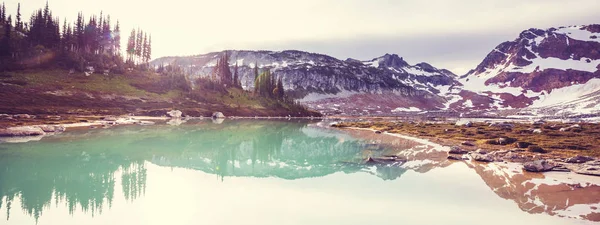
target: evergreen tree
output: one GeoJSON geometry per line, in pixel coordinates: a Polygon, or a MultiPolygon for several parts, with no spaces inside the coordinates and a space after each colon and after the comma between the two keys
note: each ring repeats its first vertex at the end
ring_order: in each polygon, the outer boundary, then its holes
{"type": "Polygon", "coordinates": [[[148,63],[149,59],[147,58],[148,46],[148,39],[147,34],[144,34],[142,45],[142,59],[143,63],[148,63]]]}
{"type": "Polygon", "coordinates": [[[139,63],[142,55],[143,34],[143,31],[141,31],[138,27],[137,36],[135,42],[135,55],[137,59],[136,61],[139,63]]]}
{"type": "Polygon", "coordinates": [[[128,61],[133,62],[135,54],[136,42],[136,30],[134,29],[132,29],[130,36],[128,40],[127,49],[128,61]]]}
{"type": "Polygon", "coordinates": [[[15,27],[17,31],[22,31],[23,29],[22,21],[21,18],[20,7],[20,3],[18,3],[18,5],[16,17],[16,22],[15,27]]]}
{"type": "Polygon", "coordinates": [[[78,16],[74,30],[74,34],[76,41],[77,50],[80,51],[84,48],[84,41],[83,32],[84,27],[83,16],[81,12],[77,14],[79,15],[78,16]]]}
{"type": "Polygon", "coordinates": [[[114,42],[115,54],[117,55],[121,55],[121,42],[120,29],[120,25],[118,19],[114,29],[114,42]]]}
{"type": "Polygon", "coordinates": [[[236,62],[234,69],[233,82],[234,86],[239,87],[241,87],[241,83],[238,73],[238,63],[236,62]]]}
{"type": "Polygon", "coordinates": [[[282,99],[284,99],[285,93],[284,94],[284,89],[282,79],[280,76],[277,82],[277,88],[276,86],[277,93],[276,91],[277,98],[282,99]]]}
{"type": "Polygon", "coordinates": [[[11,42],[11,22],[12,24],[11,16],[9,16],[7,20],[4,24],[4,35],[0,43],[0,62],[2,62],[2,64],[7,65],[10,60],[12,55],[11,42]]]}
{"type": "Polygon", "coordinates": [[[152,59],[152,35],[150,35],[149,38],[147,48],[147,52],[146,52],[148,61],[152,59]]]}
{"type": "Polygon", "coordinates": [[[257,81],[259,77],[258,64],[259,63],[255,62],[253,70],[254,79],[253,80],[255,81],[254,86],[254,92],[257,93],[258,93],[258,88],[257,81]]]}
{"type": "Polygon", "coordinates": [[[7,20],[6,19],[6,9],[4,1],[0,9],[0,22],[1,24],[5,24],[7,20]]]}
{"type": "Polygon", "coordinates": [[[217,62],[217,64],[215,68],[215,72],[216,76],[220,79],[220,83],[224,85],[231,85],[232,83],[232,75],[231,71],[229,67],[229,54],[226,50],[225,52],[217,62]]]}

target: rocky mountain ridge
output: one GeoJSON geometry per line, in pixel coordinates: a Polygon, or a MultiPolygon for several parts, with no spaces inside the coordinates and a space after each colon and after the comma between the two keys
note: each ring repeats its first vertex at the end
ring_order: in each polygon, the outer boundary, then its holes
{"type": "MultiPolygon", "coordinates": [[[[600,25],[552,28],[546,30],[536,29],[525,30],[515,40],[502,43],[492,50],[478,66],[465,75],[459,77],[448,70],[437,68],[425,62],[412,65],[396,54],[390,54],[364,61],[353,59],[340,60],[330,56],[293,50],[281,51],[228,51],[231,57],[230,66],[238,65],[242,83],[245,89],[252,89],[254,85],[253,67],[257,66],[262,70],[268,69],[282,77],[287,93],[312,108],[327,114],[356,115],[392,115],[430,111],[481,112],[504,110],[515,110],[535,114],[563,113],[564,115],[600,113],[597,105],[600,101],[600,37],[600,25]],[[570,110],[565,111],[564,105],[570,110]]],[[[152,61],[153,66],[174,65],[183,67],[193,78],[209,76],[221,51],[206,54],[186,57],[165,57],[152,61]]]]}

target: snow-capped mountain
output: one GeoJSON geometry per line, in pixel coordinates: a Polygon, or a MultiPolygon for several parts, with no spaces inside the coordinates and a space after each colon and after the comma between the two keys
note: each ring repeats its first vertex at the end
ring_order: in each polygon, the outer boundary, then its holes
{"type": "Polygon", "coordinates": [[[535,29],[524,30],[515,41],[505,42],[499,45],[489,53],[482,63],[458,80],[464,85],[462,89],[454,89],[453,93],[462,96],[450,107],[454,108],[489,109],[520,109],[525,108],[532,112],[545,111],[556,113],[552,108],[561,109],[564,114],[575,113],[583,114],[600,113],[598,105],[600,97],[600,25],[552,28],[547,30],[535,29]]]}
{"type": "MultiPolygon", "coordinates": [[[[287,93],[312,108],[327,114],[370,115],[386,115],[432,111],[471,112],[477,113],[501,110],[505,112],[538,115],[565,115],[600,114],[600,25],[553,28],[545,30],[533,29],[525,30],[515,40],[502,43],[492,50],[478,66],[465,75],[459,77],[447,70],[437,68],[426,63],[410,64],[396,54],[390,54],[364,61],[353,59],[340,60],[326,55],[292,50],[278,52],[268,51],[229,51],[231,67],[238,63],[243,87],[251,90],[254,85],[253,67],[257,66],[262,70],[268,69],[282,77],[287,93]]],[[[222,52],[215,52],[202,55],[185,57],[165,57],[152,61],[153,65],[177,65],[186,69],[192,77],[209,76],[222,52]]]]}
{"type": "MultiPolygon", "coordinates": [[[[277,76],[281,76],[287,93],[297,98],[312,108],[328,113],[344,113],[361,115],[376,114],[389,114],[396,110],[410,109],[417,110],[428,110],[444,108],[446,100],[439,96],[441,90],[447,90],[454,85],[459,85],[456,81],[456,76],[451,71],[436,68],[426,63],[410,65],[399,56],[387,54],[381,57],[366,61],[362,61],[353,59],[341,60],[325,55],[291,50],[278,52],[268,51],[228,51],[230,58],[229,64],[233,67],[237,63],[242,83],[245,89],[252,89],[254,85],[253,67],[257,66],[262,70],[269,69],[277,76]]],[[[177,65],[183,67],[194,77],[209,76],[218,58],[223,52],[215,52],[202,55],[186,57],[166,57],[152,61],[153,65],[177,65]]]]}

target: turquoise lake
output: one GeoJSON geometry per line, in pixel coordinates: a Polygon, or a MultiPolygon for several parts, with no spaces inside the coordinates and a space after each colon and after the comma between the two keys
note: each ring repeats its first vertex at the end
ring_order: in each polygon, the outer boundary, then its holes
{"type": "MultiPolygon", "coordinates": [[[[546,182],[544,177],[514,174],[515,169],[507,165],[485,165],[445,160],[446,153],[437,151],[434,146],[387,135],[376,135],[369,131],[341,131],[317,125],[317,121],[303,120],[227,120],[223,121],[197,120],[178,125],[130,126],[71,131],[24,143],[0,143],[0,224],[246,224],[504,224],[594,224],[591,220],[576,215],[572,218],[560,217],[570,213],[568,199],[577,197],[571,193],[553,194],[553,198],[546,197],[542,188],[532,191],[530,183],[546,182]],[[399,155],[408,161],[387,165],[363,164],[365,156],[399,155]],[[564,210],[558,205],[567,202],[564,210]]],[[[592,211],[595,203],[586,203],[592,211]]]]}

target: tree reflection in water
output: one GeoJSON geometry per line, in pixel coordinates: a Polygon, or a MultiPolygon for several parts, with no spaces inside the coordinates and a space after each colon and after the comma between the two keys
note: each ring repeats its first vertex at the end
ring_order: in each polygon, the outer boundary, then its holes
{"type": "Polygon", "coordinates": [[[66,205],[71,215],[78,211],[92,215],[101,214],[106,205],[109,209],[115,197],[115,186],[120,182],[124,200],[133,201],[145,194],[148,174],[145,163],[150,162],[160,166],[188,168],[216,175],[223,182],[227,176],[274,177],[285,179],[293,179],[323,176],[337,172],[353,173],[361,171],[372,173],[384,179],[397,179],[406,170],[397,166],[368,167],[359,163],[362,159],[362,151],[373,146],[336,131],[309,126],[307,121],[264,121],[228,120],[221,124],[210,121],[189,122],[182,126],[122,127],[107,129],[70,132],[46,138],[42,141],[19,144],[3,144],[0,153],[0,208],[6,208],[8,220],[14,199],[19,198],[23,210],[37,220],[52,203],[66,205]]]}

